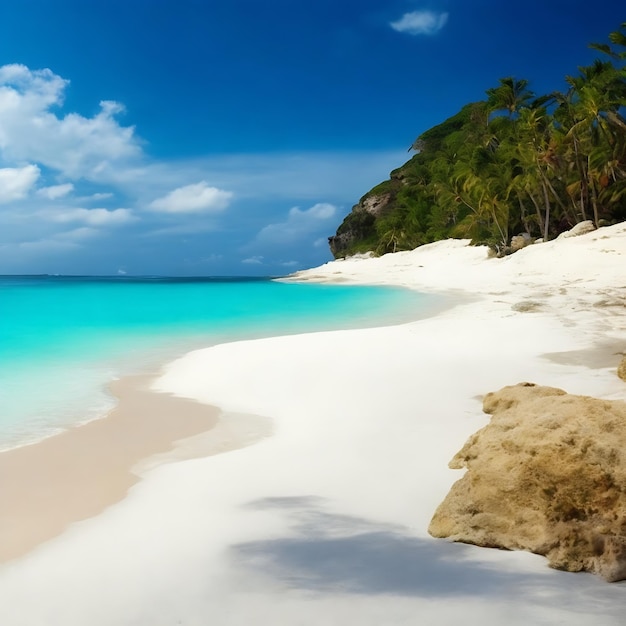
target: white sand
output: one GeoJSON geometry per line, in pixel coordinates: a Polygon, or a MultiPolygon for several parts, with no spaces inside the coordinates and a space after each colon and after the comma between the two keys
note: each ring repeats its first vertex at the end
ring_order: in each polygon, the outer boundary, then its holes
{"type": "Polygon", "coordinates": [[[614,374],[626,344],[626,223],[580,237],[533,246],[505,259],[486,259],[486,250],[452,240],[377,259],[338,261],[299,275],[299,279],[404,285],[424,291],[458,292],[476,298],[428,319],[394,327],[321,333],[230,343],[194,352],[169,365],[154,387],[221,407],[223,423],[247,413],[271,419],[274,433],[254,445],[215,456],[166,464],[147,471],[128,497],[95,518],[81,522],[24,557],[0,567],[0,623],[9,626],[176,626],[249,626],[255,624],[294,626],[500,624],[622,625],[626,611],[626,583],[608,584],[591,575],[550,571],[543,557],[483,549],[431,539],[426,530],[433,512],[459,474],[447,469],[447,463],[469,435],[487,422],[479,399],[484,393],[525,380],[604,398],[626,399],[626,384],[614,374]]]}

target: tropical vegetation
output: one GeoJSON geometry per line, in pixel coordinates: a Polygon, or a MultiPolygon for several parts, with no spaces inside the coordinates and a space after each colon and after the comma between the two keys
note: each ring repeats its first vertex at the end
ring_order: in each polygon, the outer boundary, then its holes
{"type": "Polygon", "coordinates": [[[410,147],[416,154],[385,181],[366,194],[330,240],[331,248],[336,257],[372,249],[379,254],[414,248],[422,244],[449,237],[469,238],[475,243],[487,244],[500,254],[508,253],[512,235],[527,233],[526,237],[549,239],[585,220],[592,220],[596,226],[626,220],[626,22],[608,36],[609,43],[591,45],[600,55],[591,66],[579,67],[576,75],[566,77],[567,90],[538,96],[531,91],[527,80],[507,76],[487,92],[484,100],[467,104],[455,115],[420,135],[410,147]]]}

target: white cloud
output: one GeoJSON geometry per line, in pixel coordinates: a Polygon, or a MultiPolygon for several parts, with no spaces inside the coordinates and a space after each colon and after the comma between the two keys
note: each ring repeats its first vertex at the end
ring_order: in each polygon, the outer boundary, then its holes
{"type": "Polygon", "coordinates": [[[65,183],[67,184],[63,184],[45,187],[42,188],[37,191],[37,195],[46,198],[50,200],[54,200],[65,196],[70,193],[74,190],[74,185],[70,183],[65,183]]]}
{"type": "Polygon", "coordinates": [[[98,192],[100,193],[95,193],[87,195],[83,195],[75,198],[75,201],[79,203],[84,203],[105,200],[113,197],[115,195],[111,192],[98,192]]]}
{"type": "Polygon", "coordinates": [[[86,239],[91,238],[99,234],[99,232],[97,229],[90,227],[80,227],[66,232],[58,233],[54,236],[54,239],[64,241],[78,241],[86,239]]]}
{"type": "Polygon", "coordinates": [[[439,13],[427,10],[411,12],[404,14],[400,20],[389,23],[394,30],[412,35],[431,35],[440,31],[446,23],[448,19],[448,13],[439,13]]]}
{"type": "Polygon", "coordinates": [[[148,237],[174,236],[183,235],[198,235],[216,231],[217,227],[214,223],[204,220],[200,223],[196,220],[189,222],[178,222],[173,225],[169,225],[162,228],[158,228],[144,232],[141,236],[148,237]]]}
{"type": "Polygon", "coordinates": [[[283,244],[292,243],[322,228],[327,228],[328,223],[335,217],[337,209],[334,205],[327,203],[319,203],[306,210],[302,210],[297,207],[290,209],[286,221],[267,225],[257,234],[255,241],[259,243],[270,244],[283,244]]]}
{"type": "Polygon", "coordinates": [[[318,220],[325,220],[334,217],[336,211],[336,207],[327,203],[317,203],[309,209],[303,211],[296,207],[292,208],[289,212],[289,219],[297,221],[313,219],[318,220]]]}
{"type": "Polygon", "coordinates": [[[107,199],[113,197],[113,193],[108,192],[106,193],[95,193],[90,196],[87,197],[86,200],[100,200],[107,199]]]}
{"type": "Polygon", "coordinates": [[[21,199],[27,196],[30,190],[40,176],[40,171],[38,167],[34,165],[28,165],[21,168],[0,168],[0,203],[6,203],[21,199]]]}
{"type": "Polygon", "coordinates": [[[208,185],[206,181],[201,182],[180,187],[170,192],[166,195],[151,202],[149,208],[155,211],[176,214],[184,213],[217,212],[225,209],[228,205],[233,195],[231,192],[225,191],[208,185]]]}
{"type": "Polygon", "coordinates": [[[26,65],[16,64],[0,66],[0,111],[4,112],[10,110],[20,103],[30,109],[41,108],[57,104],[62,104],[63,92],[69,82],[56,75],[49,69],[31,71],[26,65]]]}
{"type": "Polygon", "coordinates": [[[0,67],[0,154],[7,160],[36,162],[58,171],[71,178],[85,178],[99,179],[108,173],[113,164],[120,164],[142,156],[142,151],[134,134],[134,127],[122,127],[114,117],[124,110],[121,104],[105,100],[100,102],[100,112],[89,118],[72,112],[60,118],[50,108],[61,106],[68,81],[48,70],[30,70],[27,66],[14,64],[0,67]]]}
{"type": "Polygon", "coordinates": [[[241,261],[241,263],[246,264],[254,264],[259,265],[263,264],[264,258],[263,256],[259,255],[251,257],[247,258],[246,258],[241,261]]]}
{"type": "Polygon", "coordinates": [[[132,222],[137,220],[130,209],[122,208],[111,210],[100,208],[91,209],[77,208],[73,208],[45,214],[52,221],[62,223],[80,222],[92,226],[115,226],[132,222]]]}

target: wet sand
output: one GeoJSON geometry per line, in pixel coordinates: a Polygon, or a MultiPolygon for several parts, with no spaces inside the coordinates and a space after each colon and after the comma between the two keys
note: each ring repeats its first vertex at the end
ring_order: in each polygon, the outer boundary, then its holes
{"type": "MultiPolygon", "coordinates": [[[[0,562],[19,557],[38,545],[58,535],[70,524],[96,515],[112,504],[123,499],[128,491],[139,479],[137,468],[140,461],[173,450],[177,441],[208,431],[219,422],[219,409],[195,401],[149,390],[150,376],[133,376],[116,381],[110,387],[111,393],[118,398],[118,405],[104,418],[81,425],[37,443],[0,453],[0,562]]],[[[190,450],[188,457],[201,452],[190,450]]],[[[159,456],[160,462],[166,460],[168,456],[159,456]]]]}

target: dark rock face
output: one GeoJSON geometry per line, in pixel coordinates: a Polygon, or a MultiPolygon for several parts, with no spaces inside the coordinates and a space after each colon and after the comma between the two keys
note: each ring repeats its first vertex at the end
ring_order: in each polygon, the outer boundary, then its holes
{"type": "Polygon", "coordinates": [[[375,225],[376,220],[385,210],[391,200],[391,193],[370,194],[363,197],[352,209],[337,230],[336,235],[329,237],[329,244],[331,252],[336,259],[347,255],[356,242],[366,242],[374,239],[376,234],[375,225]]]}
{"type": "Polygon", "coordinates": [[[449,463],[452,469],[468,469],[463,478],[455,483],[433,517],[429,529],[432,535],[481,546],[527,550],[547,557],[551,567],[571,571],[588,571],[596,573],[611,582],[626,579],[626,403],[571,395],[559,389],[524,383],[486,395],[483,410],[492,415],[491,423],[473,435],[449,463]]]}

